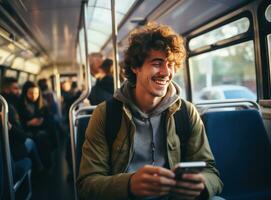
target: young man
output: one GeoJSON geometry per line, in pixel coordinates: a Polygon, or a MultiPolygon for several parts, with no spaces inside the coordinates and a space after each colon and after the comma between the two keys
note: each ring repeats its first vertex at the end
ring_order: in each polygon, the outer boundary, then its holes
{"type": "Polygon", "coordinates": [[[208,143],[203,124],[198,113],[193,105],[185,101],[191,128],[191,134],[186,144],[185,156],[181,150],[181,142],[175,128],[174,113],[180,109],[182,102],[180,98],[180,89],[172,80],[176,69],[180,68],[186,54],[182,38],[169,27],[164,25],[157,25],[152,23],[131,33],[129,46],[125,54],[125,73],[127,80],[118,91],[114,94],[114,98],[122,102],[122,119],[120,128],[112,146],[108,145],[105,131],[106,103],[102,103],[96,108],[86,131],[86,139],[82,151],[82,157],[78,181],[79,194],[84,199],[109,200],[132,199],[207,199],[222,191],[222,183],[214,166],[214,159],[208,143]],[[171,169],[185,157],[185,161],[206,161],[207,167],[200,173],[183,175],[181,180],[176,180],[174,174],[171,169]]]}

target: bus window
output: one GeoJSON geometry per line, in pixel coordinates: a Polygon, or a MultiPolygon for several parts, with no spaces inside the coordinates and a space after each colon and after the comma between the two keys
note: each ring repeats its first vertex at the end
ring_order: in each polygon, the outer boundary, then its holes
{"type": "Polygon", "coordinates": [[[28,79],[33,82],[35,82],[35,75],[34,74],[30,74],[28,79]]]}
{"type": "Polygon", "coordinates": [[[268,60],[269,58],[269,63],[270,75],[271,77],[271,34],[269,34],[268,36],[267,34],[268,48],[268,53],[269,57],[268,60]]]}
{"type": "Polygon", "coordinates": [[[7,77],[12,77],[17,78],[17,71],[13,70],[7,69],[6,68],[4,76],[7,77]]]}
{"type": "Polygon", "coordinates": [[[248,18],[245,17],[230,23],[218,28],[204,34],[200,36],[194,38],[189,42],[189,46],[190,50],[194,50],[201,47],[212,44],[225,39],[238,35],[247,31],[248,31],[250,23],[248,18]]]}
{"type": "Polygon", "coordinates": [[[23,58],[19,57],[15,58],[15,60],[13,62],[12,66],[10,67],[15,68],[20,70],[24,69],[24,62],[25,62],[23,58]]]}
{"type": "MultiPolygon", "coordinates": [[[[268,49],[268,53],[269,57],[268,55],[269,64],[270,75],[271,77],[271,34],[269,34],[268,36],[267,34],[268,49]]],[[[267,21],[270,22],[271,22],[271,3],[267,8],[265,12],[265,16],[267,21]]]]}
{"type": "Polygon", "coordinates": [[[235,98],[246,98],[256,100],[256,85],[255,64],[253,44],[253,41],[250,41],[242,43],[236,45],[213,51],[189,58],[189,64],[191,72],[191,82],[192,88],[193,102],[196,102],[202,100],[219,100],[235,98]],[[209,99],[206,99],[206,95],[205,93],[213,90],[217,90],[221,95],[218,97],[216,94],[214,99],[212,95],[208,95],[209,99]],[[240,96],[235,95],[240,93],[240,96]]]}
{"type": "Polygon", "coordinates": [[[2,49],[0,49],[0,64],[3,64],[4,60],[11,54],[9,52],[2,49]]]}
{"type": "Polygon", "coordinates": [[[181,89],[181,97],[185,99],[186,99],[186,94],[185,87],[186,89],[184,74],[184,68],[182,68],[178,70],[175,75],[173,79],[180,87],[181,89]]]}
{"type": "Polygon", "coordinates": [[[18,83],[21,87],[28,79],[28,74],[24,72],[20,72],[19,74],[18,83]]]}
{"type": "Polygon", "coordinates": [[[271,3],[267,8],[265,12],[265,16],[268,22],[271,22],[271,3]]]}

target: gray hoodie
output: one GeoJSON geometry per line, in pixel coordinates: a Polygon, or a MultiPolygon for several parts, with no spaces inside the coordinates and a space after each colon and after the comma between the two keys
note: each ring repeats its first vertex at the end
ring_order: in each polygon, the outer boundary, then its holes
{"type": "Polygon", "coordinates": [[[136,127],[134,138],[134,142],[133,146],[134,150],[132,159],[127,168],[127,172],[132,172],[136,171],[140,168],[147,164],[151,165],[167,167],[168,165],[167,161],[166,148],[166,135],[164,119],[165,115],[165,111],[176,101],[180,98],[180,89],[177,84],[172,82],[169,86],[166,96],[162,100],[151,113],[147,114],[142,112],[135,104],[133,100],[132,93],[136,86],[131,85],[127,80],[122,85],[120,89],[115,92],[114,97],[119,100],[128,105],[132,113],[133,117],[133,121],[136,127]]]}

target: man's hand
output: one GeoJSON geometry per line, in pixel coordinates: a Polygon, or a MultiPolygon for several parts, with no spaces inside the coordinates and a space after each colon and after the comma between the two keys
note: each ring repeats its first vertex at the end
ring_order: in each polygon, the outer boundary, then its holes
{"type": "Polygon", "coordinates": [[[205,180],[204,176],[200,173],[184,173],[182,176],[181,180],[177,180],[176,186],[171,190],[173,192],[177,195],[175,196],[179,196],[185,199],[194,199],[199,196],[204,189],[205,187],[205,180]]]}
{"type": "Polygon", "coordinates": [[[174,173],[170,170],[160,167],[148,165],[145,165],[145,166],[141,168],[133,175],[132,176],[130,182],[130,190],[132,194],[139,197],[154,196],[160,196],[168,194],[172,187],[176,185],[176,182],[174,178],[175,177],[174,173]]]}

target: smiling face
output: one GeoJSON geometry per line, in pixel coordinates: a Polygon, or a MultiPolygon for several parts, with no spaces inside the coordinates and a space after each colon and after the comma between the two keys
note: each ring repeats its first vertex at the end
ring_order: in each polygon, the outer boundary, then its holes
{"type": "Polygon", "coordinates": [[[153,98],[157,98],[157,97],[161,99],[166,95],[168,87],[173,77],[175,72],[175,68],[174,63],[168,61],[166,55],[163,51],[151,50],[148,57],[145,60],[142,66],[138,68],[132,68],[133,71],[136,75],[136,93],[137,99],[146,99],[144,98],[140,98],[142,97],[153,98]]]}

